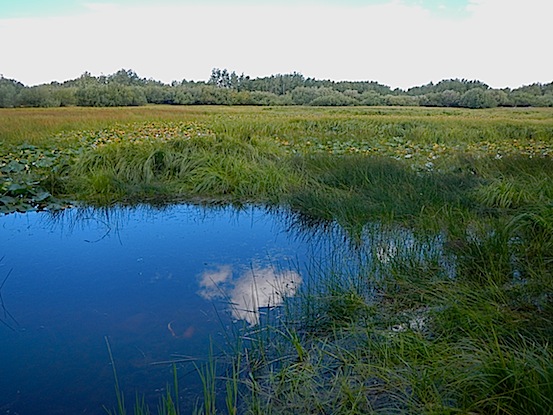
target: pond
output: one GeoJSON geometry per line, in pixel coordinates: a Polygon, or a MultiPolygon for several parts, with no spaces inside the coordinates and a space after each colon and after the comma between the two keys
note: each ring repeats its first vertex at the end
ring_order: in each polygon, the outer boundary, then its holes
{"type": "MultiPolygon", "coordinates": [[[[72,208],[58,213],[33,212],[0,216],[0,414],[99,414],[116,407],[115,381],[108,346],[112,352],[120,385],[131,411],[136,395],[143,396],[150,408],[156,408],[160,397],[173,381],[173,363],[177,361],[180,407],[187,414],[202,402],[202,388],[198,368],[204,367],[212,349],[216,362],[226,362],[249,327],[256,331],[258,324],[275,326],[281,316],[310,324],[313,319],[321,324],[345,311],[338,301],[324,302],[328,294],[350,298],[352,293],[367,304],[376,300],[385,287],[381,283],[405,264],[421,269],[431,266],[442,270],[443,278],[455,278],[455,259],[444,254],[442,235],[417,235],[401,225],[368,224],[358,233],[347,233],[335,223],[321,224],[287,211],[251,206],[239,208],[175,205],[163,207],[72,208]],[[285,315],[281,306],[287,297],[289,307],[285,315]],[[307,299],[305,311],[300,305],[307,299]]],[[[425,318],[403,314],[390,324],[389,331],[402,330],[425,318]]],[[[220,394],[223,400],[225,384],[221,384],[220,394]]]]}
{"type": "Polygon", "coordinates": [[[166,384],[172,382],[172,361],[188,362],[179,366],[180,396],[187,411],[194,406],[202,389],[193,364],[205,361],[211,342],[215,353],[224,348],[234,324],[255,325],[265,306],[278,306],[284,295],[293,295],[302,282],[302,270],[308,259],[319,254],[316,239],[304,238],[292,229],[284,216],[258,207],[249,207],[238,210],[230,207],[209,208],[189,205],[178,205],[159,209],[148,207],[97,209],[69,209],[58,214],[31,212],[0,217],[0,281],[1,286],[0,333],[0,414],[96,414],[115,407],[114,380],[106,343],[108,338],[116,365],[120,384],[131,407],[136,392],[155,405],[166,384]]]}

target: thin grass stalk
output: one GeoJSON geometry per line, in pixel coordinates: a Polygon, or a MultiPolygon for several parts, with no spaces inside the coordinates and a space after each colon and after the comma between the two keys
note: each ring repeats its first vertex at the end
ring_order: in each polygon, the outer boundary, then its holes
{"type": "Polygon", "coordinates": [[[179,394],[178,379],[176,364],[173,363],[172,367],[173,369],[173,381],[175,392],[175,403],[176,415],[180,415],[180,408],[178,394],[179,394]]]}
{"type": "Polygon", "coordinates": [[[225,387],[226,387],[226,393],[225,400],[227,411],[229,415],[238,415],[238,404],[239,382],[240,371],[241,361],[241,353],[238,353],[235,360],[232,363],[231,371],[231,375],[230,379],[227,379],[225,387]]]}
{"type": "Polygon", "coordinates": [[[199,368],[194,362],[195,367],[201,379],[204,401],[202,407],[205,415],[216,415],[216,364],[213,352],[213,346],[210,339],[210,345],[208,359],[206,363],[199,368]]]}
{"type": "MultiPolygon", "coordinates": [[[[104,336],[107,347],[110,360],[112,367],[114,377],[115,385],[115,390],[117,402],[117,410],[116,414],[121,415],[126,415],[126,410],[124,402],[124,397],[121,391],[119,384],[115,363],[111,349],[109,341],[107,336],[104,336]]],[[[109,415],[113,413],[106,409],[109,415]]]]}

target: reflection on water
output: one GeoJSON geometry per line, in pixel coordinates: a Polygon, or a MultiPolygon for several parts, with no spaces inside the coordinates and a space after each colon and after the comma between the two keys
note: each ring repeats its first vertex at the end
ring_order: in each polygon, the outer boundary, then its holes
{"type": "MultiPolygon", "coordinates": [[[[293,294],[301,282],[300,269],[314,242],[299,238],[287,229],[282,215],[267,213],[264,209],[251,207],[243,209],[175,206],[163,209],[137,208],[68,210],[57,215],[42,213],[14,214],[0,218],[0,284],[11,271],[1,290],[2,302],[0,332],[0,413],[40,414],[103,413],[102,405],[114,406],[113,378],[104,338],[109,337],[122,387],[132,397],[136,391],[155,407],[161,388],[171,381],[171,365],[158,363],[171,361],[178,355],[201,361],[206,358],[210,338],[220,346],[224,344],[227,327],[240,319],[252,324],[258,320],[259,307],[278,306],[286,294],[293,294]]],[[[183,408],[189,412],[202,390],[198,378],[191,365],[179,368],[183,408]]]]}
{"type": "Polygon", "coordinates": [[[233,268],[229,265],[222,265],[213,270],[206,271],[201,275],[199,295],[208,300],[223,299],[228,299],[233,318],[240,320],[244,320],[250,324],[257,324],[259,320],[260,308],[269,308],[281,305],[286,297],[291,297],[296,293],[302,280],[298,272],[291,270],[276,271],[274,267],[256,267],[242,272],[237,278],[233,278],[233,268]]]}
{"type": "MultiPolygon", "coordinates": [[[[146,402],[155,407],[162,387],[172,380],[171,361],[201,361],[206,359],[210,338],[222,348],[235,322],[258,323],[263,311],[281,305],[286,297],[295,295],[300,291],[317,293],[324,290],[319,277],[329,271],[345,293],[352,286],[370,301],[375,292],[374,285],[405,259],[418,266],[430,261],[444,269],[444,277],[454,277],[454,262],[443,254],[443,242],[440,236],[417,238],[412,231],[398,226],[369,225],[353,238],[349,238],[337,225],[302,221],[300,217],[253,207],[238,210],[230,207],[210,208],[182,205],[162,208],[70,209],[56,215],[31,212],[0,217],[0,323],[0,414],[51,414],[104,413],[102,406],[114,407],[113,376],[104,339],[108,337],[117,367],[120,385],[127,393],[144,395],[146,402]]],[[[202,388],[192,363],[181,363],[179,367],[181,404],[185,413],[190,413],[202,388]]]]}

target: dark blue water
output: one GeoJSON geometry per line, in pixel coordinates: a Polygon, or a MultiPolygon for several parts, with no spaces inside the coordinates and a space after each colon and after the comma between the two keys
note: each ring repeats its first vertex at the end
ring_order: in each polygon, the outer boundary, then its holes
{"type": "MultiPolygon", "coordinates": [[[[211,337],[216,351],[225,347],[227,336],[236,324],[255,324],[259,316],[258,306],[278,305],[284,295],[292,295],[302,281],[302,267],[313,248],[310,242],[289,231],[283,216],[252,207],[238,211],[232,208],[211,209],[193,206],[175,206],[158,210],[151,208],[121,208],[105,210],[68,210],[56,216],[46,213],[14,214],[0,218],[0,279],[3,306],[0,313],[0,414],[104,414],[103,404],[112,409],[115,404],[114,381],[105,339],[109,339],[118,371],[120,386],[127,394],[127,400],[132,404],[136,392],[156,404],[161,389],[172,380],[171,365],[163,362],[190,358],[205,361],[211,337]]],[[[182,405],[190,409],[201,391],[193,364],[179,364],[182,405]]]]}

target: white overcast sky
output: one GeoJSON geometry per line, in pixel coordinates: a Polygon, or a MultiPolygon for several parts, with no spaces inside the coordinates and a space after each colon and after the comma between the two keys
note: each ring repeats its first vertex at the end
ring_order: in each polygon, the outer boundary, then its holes
{"type": "Polygon", "coordinates": [[[174,80],[207,80],[214,66],[256,77],[295,72],[319,79],[376,81],[394,88],[405,88],[452,78],[477,79],[497,88],[521,86],[537,82],[553,82],[553,0],[332,0],[320,1],[262,0],[224,1],[164,0],[152,1],[138,0],[74,1],[0,0],[0,74],[30,85],[75,79],[87,70],[94,75],[113,73],[121,68],[134,70],[139,76],[167,82],[174,80]]]}

